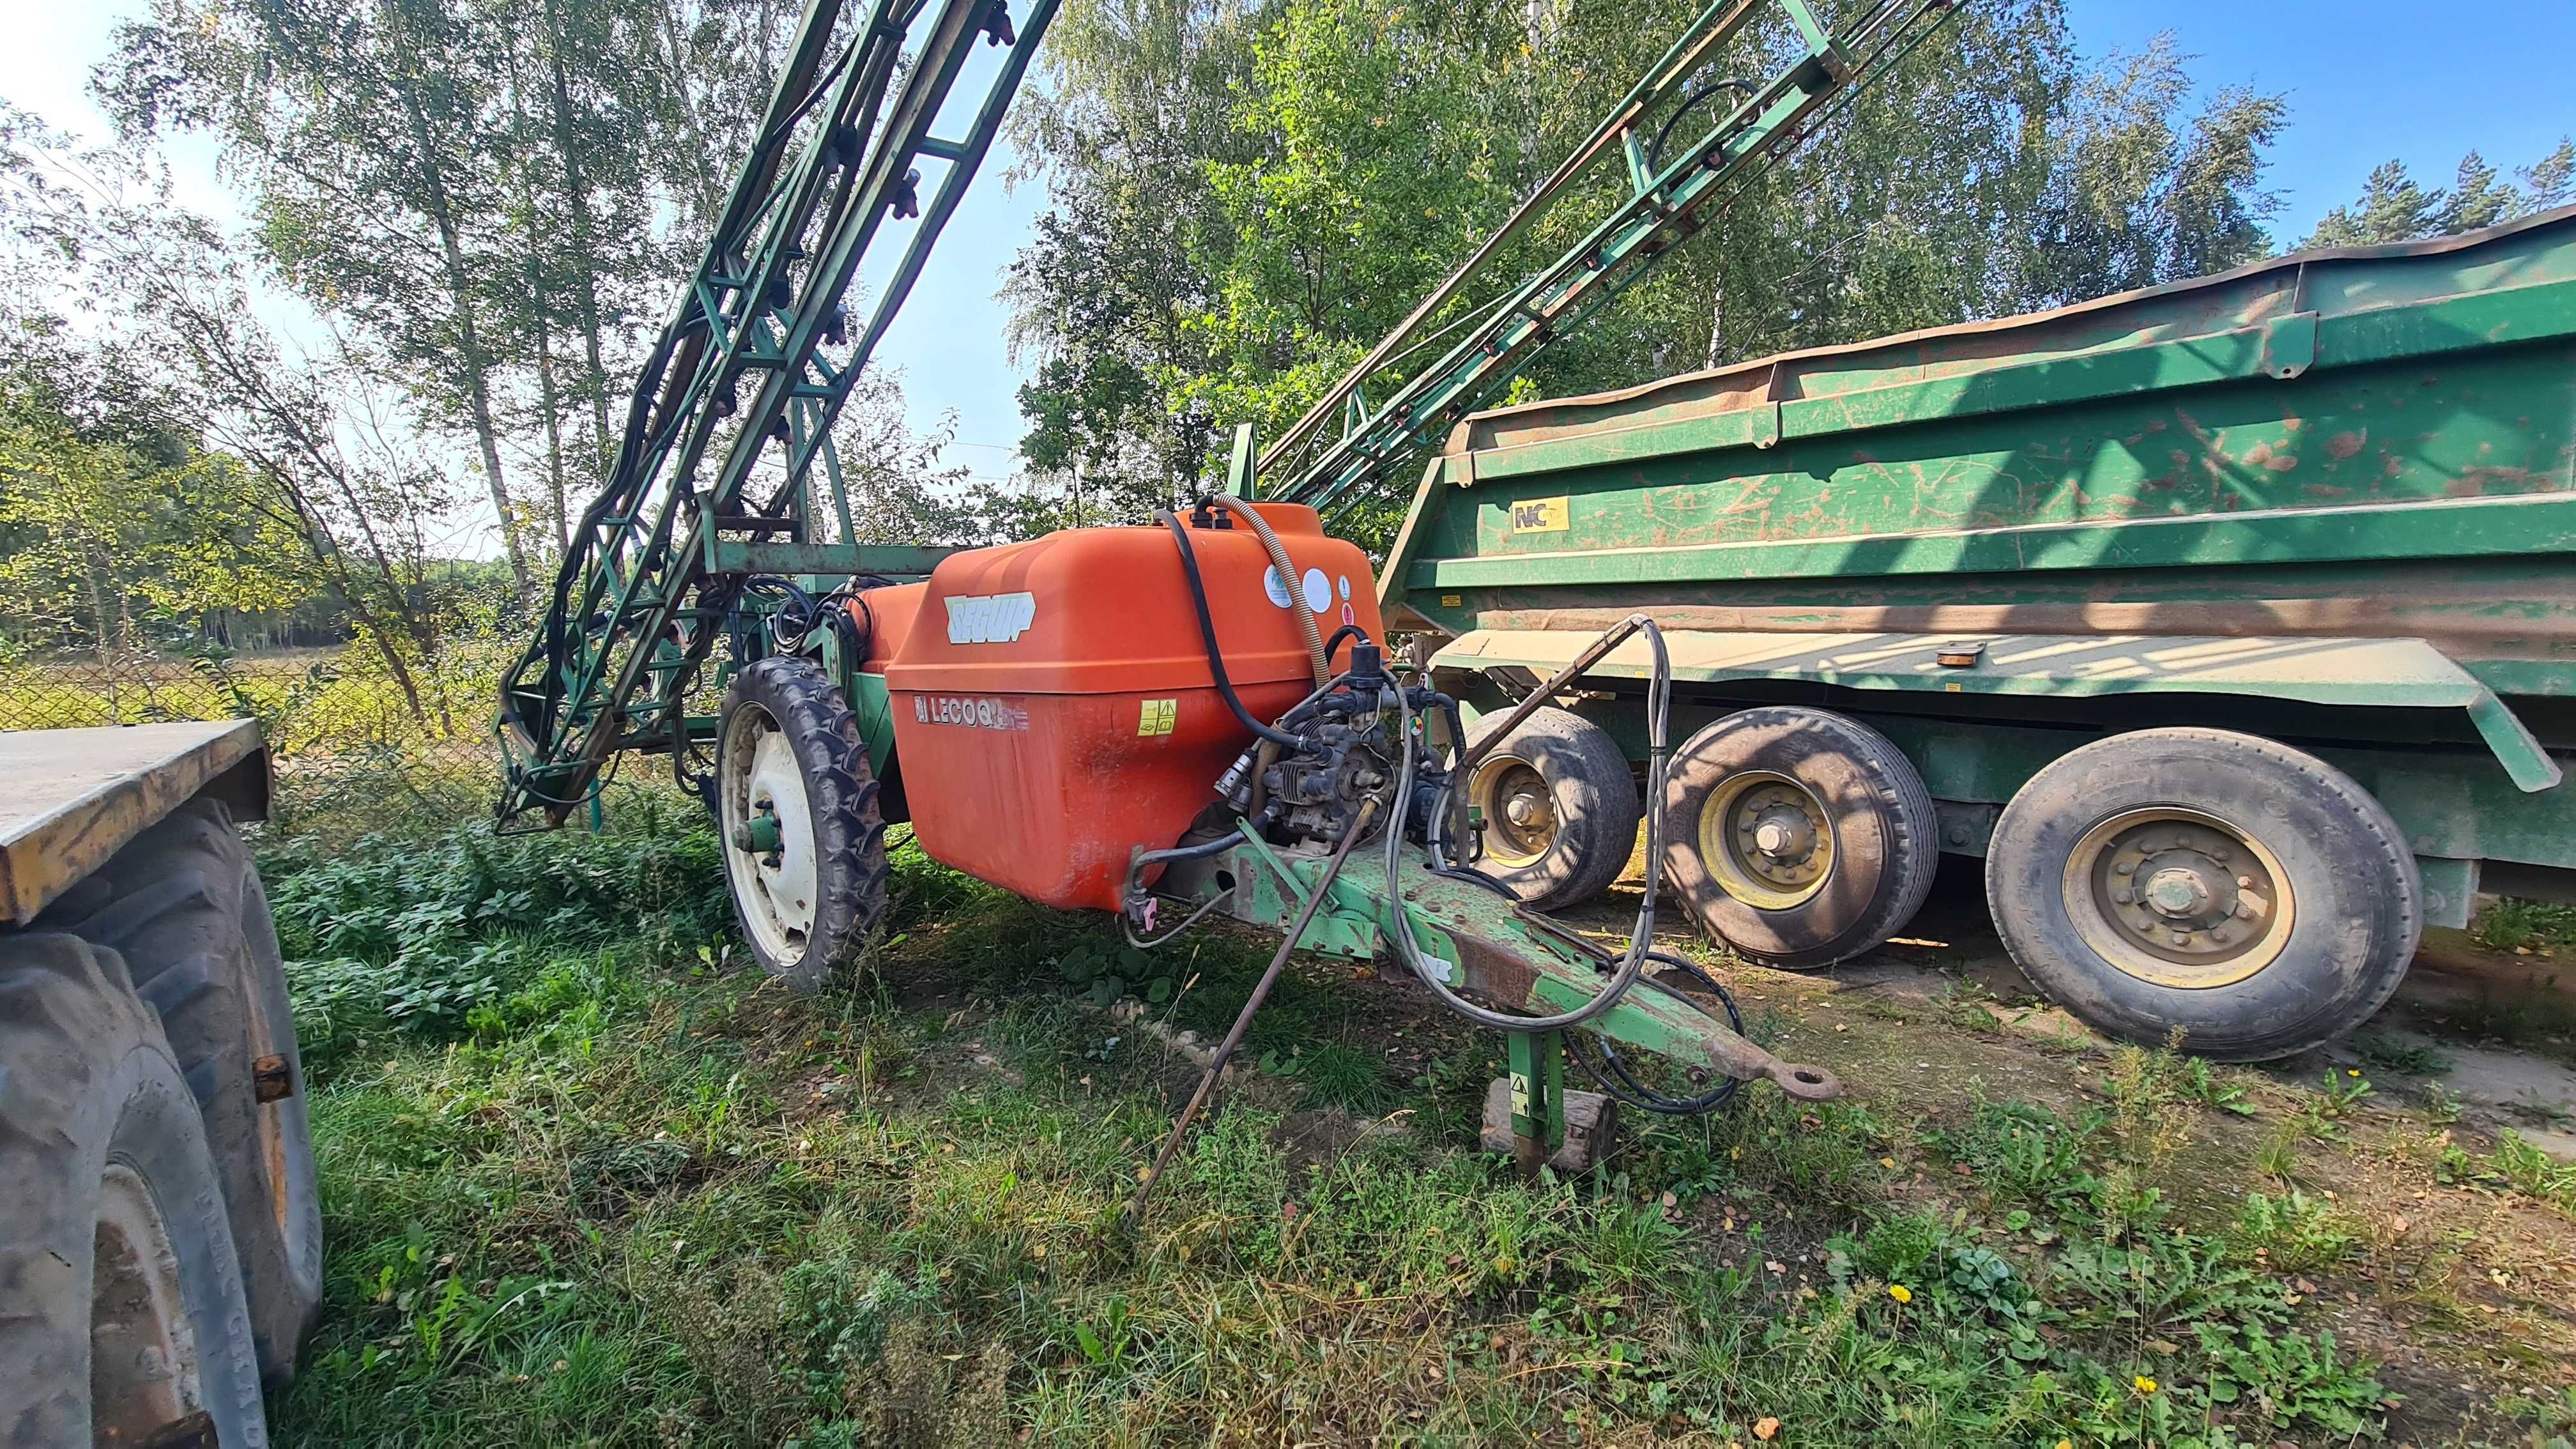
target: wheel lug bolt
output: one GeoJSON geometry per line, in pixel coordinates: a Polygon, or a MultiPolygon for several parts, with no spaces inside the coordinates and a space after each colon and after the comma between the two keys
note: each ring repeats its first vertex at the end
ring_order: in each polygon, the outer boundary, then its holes
{"type": "Polygon", "coordinates": [[[2114,892],[2114,900],[2122,904],[2128,904],[2134,900],[2134,892],[2127,889],[2122,889],[2114,892]]]}
{"type": "Polygon", "coordinates": [[[2191,938],[2191,933],[2185,930],[2176,929],[2170,933],[2173,945],[2187,945],[2191,938]]]}
{"type": "Polygon", "coordinates": [[[2238,875],[2235,879],[2235,884],[2240,888],[2250,888],[2255,884],[2254,879],[2249,875],[2238,875]]]}
{"type": "Polygon", "coordinates": [[[2113,873],[2125,876],[2134,873],[2135,863],[2131,861],[2121,860],[2113,864],[2113,873]]]}

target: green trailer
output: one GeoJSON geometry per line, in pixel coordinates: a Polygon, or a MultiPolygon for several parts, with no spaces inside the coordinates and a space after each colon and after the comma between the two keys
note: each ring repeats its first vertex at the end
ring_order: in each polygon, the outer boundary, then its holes
{"type": "MultiPolygon", "coordinates": [[[[2564,782],[2576,719],[2576,207],[2454,239],[2307,254],[2049,312],[1779,356],[1613,392],[1468,416],[1428,466],[1380,583],[1387,616],[1446,638],[1429,660],[1439,685],[1488,710],[1525,696],[1610,624],[1642,612],[1667,630],[1686,743],[1667,781],[1668,875],[1703,926],[1757,960],[1823,967],[1878,947],[1916,911],[1940,854],[1982,858],[1992,912],[2013,955],[2045,993],[2104,1030],[2248,1060],[2301,1050],[2359,1023],[2395,989],[2424,925],[2465,925],[2474,893],[2565,894],[2576,873],[2576,788],[2564,782]]],[[[1540,906],[1568,905],[1614,879],[1636,840],[1646,657],[1632,640],[1481,763],[1472,786],[1491,869],[1540,906]]]]}

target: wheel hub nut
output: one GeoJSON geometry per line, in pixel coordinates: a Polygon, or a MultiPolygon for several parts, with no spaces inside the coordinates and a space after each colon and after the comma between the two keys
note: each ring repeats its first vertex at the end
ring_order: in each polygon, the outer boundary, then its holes
{"type": "Polygon", "coordinates": [[[1540,804],[1534,797],[1524,794],[1511,796],[1505,805],[1505,816],[1515,826],[1528,827],[1538,822],[1542,817],[1543,812],[1540,804]]]}
{"type": "Polygon", "coordinates": [[[1790,812],[1771,812],[1764,815],[1755,825],[1753,839],[1754,846],[1765,855],[1781,859],[1802,857],[1812,849],[1815,839],[1813,827],[1802,815],[1790,812]]]}
{"type": "Polygon", "coordinates": [[[780,823],[775,815],[764,811],[738,823],[732,832],[731,841],[735,848],[752,854],[772,854],[782,849],[783,837],[780,823]]]}
{"type": "Polygon", "coordinates": [[[2145,893],[2148,904],[2163,916],[2178,918],[2197,914],[2208,906],[2213,894],[2197,872],[2185,867],[2168,867],[2155,872],[2148,880],[2145,893]]]}

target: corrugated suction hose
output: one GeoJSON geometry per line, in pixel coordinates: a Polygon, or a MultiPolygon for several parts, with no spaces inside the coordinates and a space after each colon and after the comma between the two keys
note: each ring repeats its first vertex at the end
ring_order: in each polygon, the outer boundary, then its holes
{"type": "Polygon", "coordinates": [[[1328,683],[1331,677],[1321,630],[1282,541],[1268,523],[1247,500],[1228,494],[1211,494],[1203,501],[1243,519],[1261,542],[1291,601],[1290,610],[1300,626],[1310,656],[1314,680],[1319,687],[1328,683]]]}

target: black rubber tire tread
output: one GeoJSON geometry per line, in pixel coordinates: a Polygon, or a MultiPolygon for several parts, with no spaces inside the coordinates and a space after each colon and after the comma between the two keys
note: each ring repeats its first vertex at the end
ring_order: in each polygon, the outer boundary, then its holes
{"type": "MultiPolygon", "coordinates": [[[[1600,725],[1553,705],[1538,707],[1488,759],[1505,756],[1528,762],[1550,787],[1559,826],[1549,851],[1528,864],[1508,867],[1489,854],[1476,867],[1506,885],[1531,908],[1554,911],[1593,899],[1621,876],[1635,852],[1643,809],[1631,768],[1615,741],[1600,725]]],[[[1506,721],[1508,710],[1481,717],[1467,732],[1470,747],[1484,742],[1506,721]]]]}
{"type": "Polygon", "coordinates": [[[769,960],[741,919],[741,895],[727,882],[744,944],[761,967],[799,993],[813,994],[857,964],[885,911],[890,881],[879,792],[852,708],[818,662],[800,657],[778,656],[759,660],[737,673],[727,690],[722,716],[728,723],[742,703],[757,704],[775,718],[794,751],[806,789],[818,855],[816,916],[802,956],[792,961],[769,960]]]}
{"type": "Polygon", "coordinates": [[[2040,993],[2098,1030],[2136,1042],[2161,1045],[2180,1027],[2182,1049],[2223,1061],[2262,1061],[2310,1050],[2361,1025],[2392,995],[2412,960],[2422,929],[2419,868],[2397,825],[2382,805],[2348,776],[2312,755],[2262,737],[2211,728],[2173,727],[2130,732],[2095,741],[2058,758],[2027,782],[2000,814],[1985,863],[1988,905],[2009,952],[2040,993]],[[2064,905],[2063,869],[2072,848],[2096,823],[2125,810],[2160,804],[2194,807],[2230,820],[2262,819],[2273,827],[2257,836],[2287,870],[2297,917],[2281,957],[2244,981],[2208,988],[2176,988],[2131,977],[2084,944],[2064,905]]]}
{"type": "Polygon", "coordinates": [[[292,1379],[300,1343],[313,1324],[322,1294],[322,1230],[305,1089],[284,973],[270,912],[249,850],[220,801],[198,798],[144,831],[39,918],[34,928],[67,932],[119,952],[142,1000],[154,1011],[201,1109],[208,1149],[224,1188],[263,1377],[274,1385],[292,1379]],[[284,1056],[292,1091],[272,1104],[257,1102],[253,1063],[262,1053],[284,1056]],[[273,1163],[261,1131],[264,1116],[276,1124],[281,1150],[273,1163]]]}
{"type": "Polygon", "coordinates": [[[1749,959],[1788,970],[1824,969],[1877,948],[1911,921],[1929,892],[1940,858],[1938,810],[1914,766],[1893,743],[1865,724],[1834,712],[1799,706],[1764,706],[1731,713],[1696,732],[1676,753],[1665,780],[1666,877],[1703,929],[1749,959]],[[1729,895],[1701,858],[1697,830],[1707,799],[1727,778],[1755,769],[1799,780],[1831,814],[1835,861],[1817,892],[1785,911],[1759,908],[1729,895]]]}
{"type": "Polygon", "coordinates": [[[17,1449],[91,1445],[92,1292],[102,1180],[112,1164],[141,1176],[162,1216],[198,1354],[199,1404],[213,1419],[223,1449],[267,1443],[257,1361],[222,1190],[207,1149],[197,1105],[157,1021],[138,996],[118,953],[62,933],[0,933],[0,1184],[0,1372],[0,1442],[17,1449]]]}

